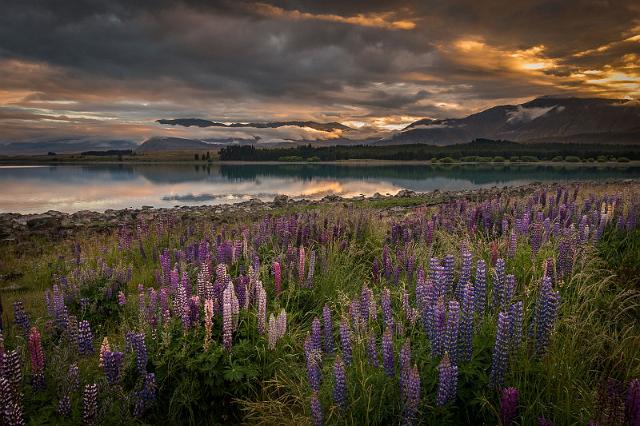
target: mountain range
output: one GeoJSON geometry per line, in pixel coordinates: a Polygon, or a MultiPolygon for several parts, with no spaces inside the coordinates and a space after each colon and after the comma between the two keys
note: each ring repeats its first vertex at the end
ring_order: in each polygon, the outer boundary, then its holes
{"type": "Polygon", "coordinates": [[[264,147],[275,147],[305,144],[320,145],[391,145],[414,144],[447,145],[464,143],[480,138],[528,143],[554,142],[577,143],[640,144],[640,100],[543,96],[522,104],[496,106],[465,117],[441,119],[425,118],[414,122],[399,131],[379,131],[372,133],[370,128],[363,129],[353,128],[337,122],[324,123],[312,121],[238,122],[227,123],[199,118],[158,119],[157,123],[164,126],[195,127],[199,129],[197,134],[210,133],[208,137],[186,138],[159,136],[152,137],[139,144],[131,140],[117,140],[86,138],[74,138],[0,144],[0,154],[41,154],[51,151],[59,153],[72,153],[90,150],[125,149],[135,149],[140,152],[191,150],[210,150],[229,145],[258,145],[264,147]]]}
{"type": "Polygon", "coordinates": [[[561,98],[546,96],[518,105],[508,105],[498,106],[458,119],[423,119],[410,124],[400,132],[375,142],[377,144],[406,144],[423,143],[437,145],[447,145],[467,142],[476,138],[498,139],[530,143],[545,142],[608,143],[640,143],[640,102],[627,100],[592,98],[561,98]]]}

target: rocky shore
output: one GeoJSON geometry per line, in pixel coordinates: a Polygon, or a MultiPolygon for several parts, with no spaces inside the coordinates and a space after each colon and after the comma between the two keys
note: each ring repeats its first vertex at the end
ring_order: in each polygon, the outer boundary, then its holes
{"type": "MultiPolygon", "coordinates": [[[[0,213],[0,242],[8,243],[33,236],[40,236],[48,238],[64,238],[81,231],[106,232],[127,223],[132,223],[139,219],[153,220],[172,215],[181,221],[192,222],[207,220],[223,223],[238,217],[257,217],[271,211],[309,207],[340,203],[350,205],[367,207],[367,202],[381,201],[380,208],[391,213],[397,213],[422,205],[436,205],[458,199],[479,200],[487,199],[497,195],[526,195],[544,187],[552,187],[558,184],[534,183],[520,186],[454,191],[436,191],[420,193],[404,189],[395,195],[382,195],[377,193],[370,197],[361,196],[350,198],[345,198],[335,195],[330,195],[318,200],[300,199],[293,199],[283,195],[276,196],[272,202],[264,202],[258,199],[232,204],[215,205],[183,206],[168,208],[155,208],[148,206],[137,209],[108,210],[101,212],[84,210],[69,214],[53,210],[38,214],[0,213]],[[415,199],[414,203],[405,199],[415,199]]],[[[624,180],[620,181],[570,183],[586,186],[620,185],[624,187],[636,187],[640,192],[640,180],[624,180]]]]}

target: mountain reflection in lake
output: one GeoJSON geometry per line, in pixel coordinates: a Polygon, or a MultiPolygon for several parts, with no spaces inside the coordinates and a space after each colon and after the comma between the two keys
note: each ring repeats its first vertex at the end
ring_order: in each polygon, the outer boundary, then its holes
{"type": "Polygon", "coordinates": [[[419,191],[470,189],[484,187],[527,184],[535,181],[548,182],[636,178],[640,177],[640,166],[613,166],[581,165],[577,166],[531,165],[459,165],[439,166],[408,164],[379,165],[295,164],[192,165],[160,164],[97,164],[93,165],[57,165],[32,167],[0,166],[0,211],[25,213],[42,212],[50,209],[69,212],[87,209],[99,211],[147,205],[158,207],[185,205],[217,204],[243,201],[253,198],[269,201],[280,193],[291,197],[315,199],[331,194],[350,197],[362,194],[369,196],[375,193],[393,194],[403,189],[419,191]]]}

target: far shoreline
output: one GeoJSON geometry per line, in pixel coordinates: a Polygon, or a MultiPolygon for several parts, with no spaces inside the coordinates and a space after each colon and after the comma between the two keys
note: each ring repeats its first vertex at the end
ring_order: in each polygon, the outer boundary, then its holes
{"type": "Polygon", "coordinates": [[[523,165],[530,166],[534,165],[557,166],[576,166],[580,167],[617,166],[623,167],[634,166],[640,166],[640,160],[594,162],[584,161],[552,161],[548,160],[534,161],[461,161],[443,162],[427,160],[390,160],[368,159],[354,159],[327,161],[242,161],[238,160],[226,161],[215,160],[209,161],[181,160],[133,160],[127,159],[119,160],[90,160],[84,159],[50,160],[21,158],[17,159],[0,158],[0,167],[7,166],[65,166],[80,165],[84,166],[97,165],[188,165],[207,167],[225,165],[305,165],[378,166],[407,165],[448,166],[469,165],[505,165],[514,166],[523,165]]]}

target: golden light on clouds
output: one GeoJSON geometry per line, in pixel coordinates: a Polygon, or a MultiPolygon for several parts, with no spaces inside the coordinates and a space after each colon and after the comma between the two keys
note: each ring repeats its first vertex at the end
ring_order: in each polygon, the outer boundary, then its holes
{"type": "MultiPolygon", "coordinates": [[[[640,74],[637,54],[624,54],[616,65],[604,64],[601,69],[592,67],[585,69],[573,64],[565,58],[555,58],[546,55],[546,46],[541,44],[524,49],[513,50],[488,44],[481,39],[472,37],[455,40],[450,47],[440,45],[440,50],[452,60],[464,66],[485,71],[497,72],[515,79],[528,81],[533,85],[542,85],[562,90],[600,96],[619,97],[640,97],[640,74]]],[[[632,36],[619,41],[575,54],[574,57],[580,57],[606,51],[621,43],[634,43],[640,41],[640,36],[632,36]]]]}
{"type": "Polygon", "coordinates": [[[327,21],[367,27],[374,27],[395,30],[411,30],[416,27],[416,23],[408,19],[395,19],[395,14],[391,12],[359,14],[352,16],[343,16],[335,14],[315,14],[307,12],[302,12],[298,10],[289,10],[266,3],[256,3],[252,5],[252,10],[264,16],[282,18],[296,20],[310,20],[327,21]]]}

